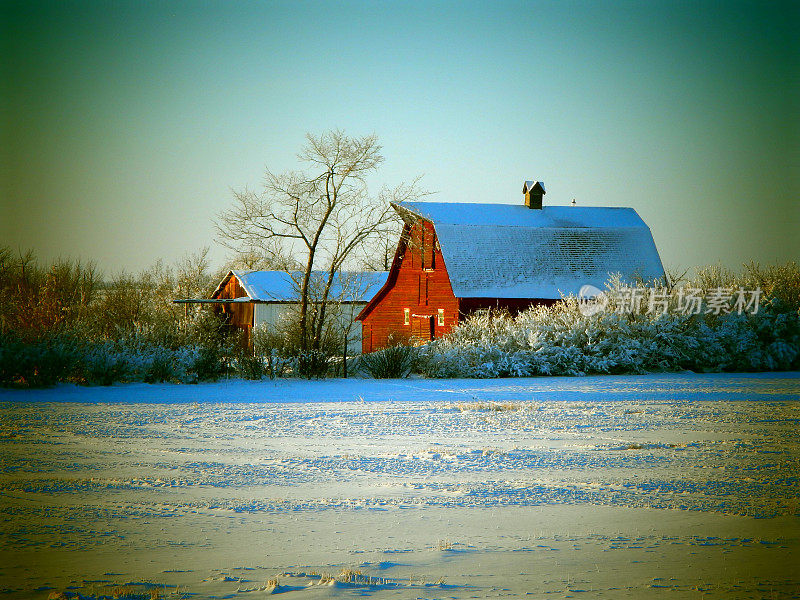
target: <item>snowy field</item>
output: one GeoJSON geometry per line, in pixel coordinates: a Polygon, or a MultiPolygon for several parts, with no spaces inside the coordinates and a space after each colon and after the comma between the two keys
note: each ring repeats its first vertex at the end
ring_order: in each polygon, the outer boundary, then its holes
{"type": "Polygon", "coordinates": [[[130,385],[90,388],[63,385],[51,390],[0,391],[0,598],[20,599],[96,597],[257,599],[273,593],[287,599],[342,598],[800,598],[800,373],[692,374],[489,380],[350,380],[250,382],[233,381],[196,385],[130,385]]]}

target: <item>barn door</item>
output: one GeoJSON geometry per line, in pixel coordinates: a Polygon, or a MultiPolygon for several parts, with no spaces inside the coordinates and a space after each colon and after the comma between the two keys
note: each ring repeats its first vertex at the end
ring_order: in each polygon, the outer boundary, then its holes
{"type": "Polygon", "coordinates": [[[415,342],[422,339],[421,331],[422,319],[416,315],[413,315],[411,319],[411,337],[415,342]]]}
{"type": "Polygon", "coordinates": [[[425,342],[433,340],[435,336],[435,324],[434,317],[429,315],[412,315],[412,320],[411,324],[412,328],[412,338],[418,342],[425,342]]]}

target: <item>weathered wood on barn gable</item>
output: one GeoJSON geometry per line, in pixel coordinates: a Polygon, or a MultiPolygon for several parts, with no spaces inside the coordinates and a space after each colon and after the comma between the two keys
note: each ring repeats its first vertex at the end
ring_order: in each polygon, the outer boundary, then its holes
{"type": "MultiPolygon", "coordinates": [[[[225,317],[228,324],[245,330],[245,334],[249,340],[250,329],[253,327],[254,306],[252,302],[238,302],[227,304],[219,304],[219,309],[225,317]]],[[[214,298],[223,300],[228,299],[246,298],[248,295],[235,275],[232,272],[220,287],[214,298]]]]}

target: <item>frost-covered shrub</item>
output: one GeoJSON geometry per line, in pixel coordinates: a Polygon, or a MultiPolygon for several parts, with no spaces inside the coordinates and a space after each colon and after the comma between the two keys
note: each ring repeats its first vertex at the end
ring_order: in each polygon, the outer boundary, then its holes
{"type": "Polygon", "coordinates": [[[85,350],[81,359],[82,371],[85,382],[89,385],[108,385],[128,379],[130,368],[127,357],[124,352],[120,352],[113,343],[102,343],[85,350]]]}
{"type": "Polygon", "coordinates": [[[147,383],[158,383],[174,380],[176,374],[176,370],[173,365],[175,358],[174,352],[162,347],[156,347],[151,349],[143,363],[144,368],[143,373],[143,380],[147,383]]]}
{"type": "Polygon", "coordinates": [[[198,347],[183,347],[175,350],[163,347],[150,345],[137,338],[129,338],[116,342],[107,342],[85,347],[80,358],[80,373],[84,382],[89,385],[111,385],[118,382],[141,382],[150,383],[171,382],[194,383],[203,378],[201,374],[205,375],[202,349],[198,347]]]}
{"type": "Polygon", "coordinates": [[[200,348],[196,346],[187,346],[174,350],[175,358],[173,375],[174,379],[182,383],[197,383],[200,377],[196,371],[195,367],[200,355],[200,348]]]}
{"type": "Polygon", "coordinates": [[[134,333],[111,344],[112,352],[120,356],[121,361],[125,362],[126,372],[121,380],[128,381],[135,381],[151,383],[168,381],[172,379],[173,371],[172,365],[173,359],[173,352],[166,348],[153,344],[144,336],[134,333]]]}
{"type": "Polygon", "coordinates": [[[419,359],[419,351],[413,346],[398,344],[367,354],[362,355],[357,362],[357,368],[363,373],[367,374],[376,379],[391,378],[406,378],[416,365],[419,359]]]}
{"type": "Polygon", "coordinates": [[[448,335],[427,344],[423,351],[425,360],[420,363],[422,372],[431,377],[510,377],[534,375],[577,375],[601,373],[637,373],[678,370],[717,371],[782,370],[800,368],[800,319],[798,313],[778,298],[767,298],[756,313],[746,311],[715,314],[704,305],[698,314],[677,310],[677,292],[672,292],[666,312],[648,311],[646,303],[634,310],[621,310],[612,300],[605,310],[592,315],[583,314],[576,298],[570,298],[550,307],[534,307],[514,317],[502,312],[476,314],[468,317],[448,335]]]}
{"type": "Polygon", "coordinates": [[[60,381],[66,381],[73,377],[76,366],[80,359],[80,351],[78,343],[69,336],[54,335],[32,342],[26,342],[13,335],[2,335],[0,339],[0,385],[7,387],[11,386],[30,387],[48,387],[60,381]]]}
{"type": "Polygon", "coordinates": [[[284,356],[282,352],[284,344],[279,331],[273,330],[265,324],[258,324],[251,329],[253,361],[245,360],[245,366],[252,369],[247,373],[242,373],[242,377],[259,379],[266,375],[271,379],[285,376],[291,372],[297,373],[297,360],[291,357],[284,356]],[[261,375],[254,377],[260,369],[261,375]]]}
{"type": "MultiPolygon", "coordinates": [[[[241,351],[234,360],[232,364],[234,372],[239,376],[246,379],[259,380],[265,377],[272,379],[285,376],[292,372],[300,375],[296,358],[281,356],[276,348],[262,354],[256,351],[252,353],[241,351]]],[[[302,376],[318,377],[324,376],[325,372],[321,375],[315,375],[310,371],[304,371],[302,376]]],[[[316,367],[327,370],[328,366],[325,362],[324,364],[316,367]]],[[[302,368],[308,368],[307,364],[302,368]]]]}
{"type": "Polygon", "coordinates": [[[214,381],[226,373],[226,367],[222,354],[219,349],[212,346],[203,345],[196,348],[195,352],[191,358],[187,370],[189,373],[193,373],[198,381],[214,381]]]}
{"type": "Polygon", "coordinates": [[[267,368],[263,357],[259,354],[250,354],[246,352],[241,352],[235,359],[233,365],[236,373],[245,379],[258,380],[262,379],[267,372],[267,368]]]}
{"type": "Polygon", "coordinates": [[[324,352],[320,350],[299,351],[293,364],[293,371],[300,377],[309,379],[316,378],[316,379],[325,377],[328,371],[328,355],[324,352]]]}
{"type": "Polygon", "coordinates": [[[766,303],[765,309],[754,315],[749,315],[748,320],[754,334],[755,339],[749,357],[753,369],[762,370],[787,370],[800,368],[800,310],[790,311],[786,304],[777,298],[766,303]]]}
{"type": "Polygon", "coordinates": [[[266,367],[266,373],[271,380],[277,377],[283,377],[296,368],[296,362],[294,358],[282,356],[277,349],[273,348],[267,353],[263,355],[266,367]]]}

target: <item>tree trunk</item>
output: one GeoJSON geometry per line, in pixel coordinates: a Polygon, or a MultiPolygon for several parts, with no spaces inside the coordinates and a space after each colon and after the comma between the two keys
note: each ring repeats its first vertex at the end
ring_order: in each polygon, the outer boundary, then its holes
{"type": "Polygon", "coordinates": [[[343,343],[343,364],[342,362],[343,368],[343,379],[348,377],[347,367],[348,347],[348,336],[345,332],[343,343]]]}
{"type": "Polygon", "coordinates": [[[301,301],[299,320],[300,332],[301,350],[308,350],[307,322],[309,283],[313,266],[315,249],[310,247],[305,271],[300,289],[301,301]]]}
{"type": "Polygon", "coordinates": [[[328,277],[324,288],[322,297],[320,299],[320,304],[319,313],[314,336],[314,349],[319,349],[321,342],[324,325],[326,309],[330,290],[336,271],[332,269],[328,272],[328,277]]]}

